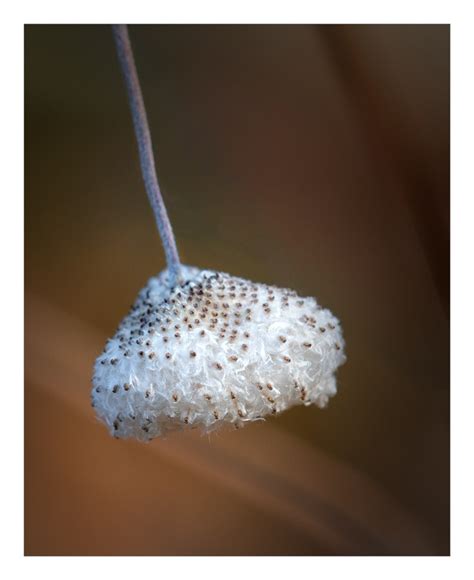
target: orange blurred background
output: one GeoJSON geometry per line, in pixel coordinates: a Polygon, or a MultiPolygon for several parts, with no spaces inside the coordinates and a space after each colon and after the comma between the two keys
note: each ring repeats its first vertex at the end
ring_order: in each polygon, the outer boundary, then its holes
{"type": "Polygon", "coordinates": [[[130,33],[152,131],[159,175],[183,262],[297,290],[301,295],[313,295],[342,320],[349,359],[338,375],[339,392],[326,409],[295,408],[264,424],[203,437],[192,431],[147,444],[113,440],[97,421],[88,401],[93,362],[148,278],[164,268],[164,258],[141,178],[128,105],[109,26],[25,26],[25,555],[92,555],[449,554],[449,25],[288,26],[130,26],[130,33]]]}

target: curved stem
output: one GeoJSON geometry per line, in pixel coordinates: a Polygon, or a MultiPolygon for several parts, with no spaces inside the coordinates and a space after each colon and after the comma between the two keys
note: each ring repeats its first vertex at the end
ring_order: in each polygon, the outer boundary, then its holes
{"type": "Polygon", "coordinates": [[[169,283],[172,287],[179,282],[180,272],[180,262],[175,240],[171,225],[162,196],[157,177],[147,116],[128,32],[127,25],[112,25],[117,52],[127,89],[129,101],[139,153],[142,174],[149,200],[155,216],[156,222],[163,246],[167,262],[169,277],[169,283]]]}

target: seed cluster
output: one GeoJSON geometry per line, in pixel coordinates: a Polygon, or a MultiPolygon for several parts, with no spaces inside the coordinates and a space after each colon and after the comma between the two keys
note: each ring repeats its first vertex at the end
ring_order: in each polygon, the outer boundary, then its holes
{"type": "Polygon", "coordinates": [[[211,431],[226,423],[241,427],[244,423],[276,414],[296,404],[316,404],[323,407],[336,392],[335,370],[346,360],[343,351],[344,343],[339,323],[330,311],[319,306],[314,298],[301,298],[294,291],[252,282],[223,273],[183,266],[184,283],[171,289],[166,285],[166,272],[151,278],[97,360],[93,377],[92,404],[99,418],[105,422],[115,437],[148,440],[174,430],[189,427],[200,427],[205,431],[211,431]]]}

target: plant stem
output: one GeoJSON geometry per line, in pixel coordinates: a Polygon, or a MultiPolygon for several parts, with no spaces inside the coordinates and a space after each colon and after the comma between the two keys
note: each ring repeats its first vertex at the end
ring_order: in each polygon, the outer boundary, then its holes
{"type": "Polygon", "coordinates": [[[142,174],[149,200],[155,216],[156,222],[163,246],[166,258],[169,276],[169,283],[172,287],[179,282],[180,274],[180,261],[172,228],[161,193],[156,172],[150,132],[145,107],[128,32],[127,25],[112,25],[117,52],[127,89],[128,96],[139,153],[142,174]]]}

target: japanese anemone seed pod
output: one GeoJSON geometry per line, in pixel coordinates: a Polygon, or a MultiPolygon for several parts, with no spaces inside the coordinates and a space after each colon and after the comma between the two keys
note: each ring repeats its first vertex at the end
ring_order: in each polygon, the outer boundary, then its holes
{"type": "Polygon", "coordinates": [[[146,113],[126,25],[114,25],[113,30],[119,59],[127,88],[146,190],[153,210],[167,260],[167,269],[149,281],[95,363],[91,404],[116,438],[134,438],[145,441],[185,427],[199,427],[207,433],[225,424],[241,426],[250,421],[261,420],[298,404],[324,406],[336,392],[335,370],[345,361],[342,333],[338,320],[312,298],[301,298],[294,291],[253,282],[220,272],[183,266],[180,262],[175,240],[158,183],[146,113]]]}
{"type": "Polygon", "coordinates": [[[92,400],[98,416],[116,437],[146,440],[187,427],[199,427],[207,433],[228,422],[236,427],[277,414],[293,406],[315,404],[323,408],[336,392],[335,370],[345,361],[340,324],[330,311],[319,306],[314,298],[301,298],[294,291],[256,283],[219,272],[181,266],[182,282],[170,288],[166,271],[150,279],[96,363],[93,381],[92,400]]]}

